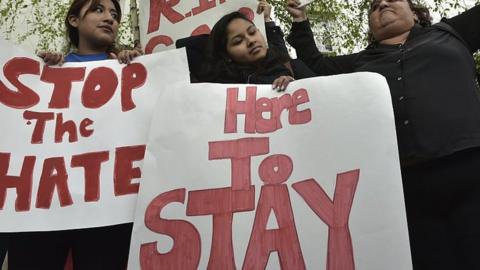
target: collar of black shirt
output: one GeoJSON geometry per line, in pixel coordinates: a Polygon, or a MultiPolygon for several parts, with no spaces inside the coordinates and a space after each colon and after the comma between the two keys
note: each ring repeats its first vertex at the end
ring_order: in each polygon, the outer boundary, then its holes
{"type": "MultiPolygon", "coordinates": [[[[423,33],[427,31],[427,29],[419,24],[417,22],[412,28],[410,31],[409,35],[407,38],[407,42],[413,39],[423,33]]],[[[382,47],[398,46],[398,44],[394,45],[390,45],[380,44],[379,42],[375,41],[368,45],[366,49],[372,49],[382,47]]]]}

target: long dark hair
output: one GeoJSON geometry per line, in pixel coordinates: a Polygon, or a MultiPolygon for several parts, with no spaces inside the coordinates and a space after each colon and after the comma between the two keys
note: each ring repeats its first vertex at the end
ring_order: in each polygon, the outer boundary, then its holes
{"type": "MultiPolygon", "coordinates": [[[[79,44],[79,33],[77,28],[72,26],[69,21],[69,16],[75,16],[80,18],[80,13],[82,8],[90,2],[90,4],[85,15],[90,12],[95,11],[101,0],[74,0],[70,6],[65,19],[66,34],[68,43],[70,48],[78,48],[79,44]]],[[[121,17],[121,7],[118,0],[111,0],[114,5],[118,15],[116,19],[117,22],[120,23],[121,17]]],[[[111,45],[108,51],[115,51],[114,44],[111,45]]]]}
{"type": "Polygon", "coordinates": [[[260,71],[267,66],[278,63],[283,64],[290,60],[289,56],[281,54],[279,51],[274,48],[270,47],[266,57],[259,66],[255,66],[252,64],[242,64],[234,62],[230,57],[227,51],[228,36],[227,31],[228,25],[235,19],[241,19],[255,24],[241,12],[232,12],[222,17],[214,26],[210,34],[205,51],[205,61],[201,72],[200,73],[200,81],[217,82],[245,82],[247,74],[250,73],[260,71]]]}
{"type": "MultiPolygon", "coordinates": [[[[408,4],[409,4],[410,8],[418,18],[418,21],[415,22],[417,23],[424,27],[427,27],[432,25],[432,18],[430,14],[430,11],[425,6],[415,3],[411,0],[407,0],[408,4]]],[[[373,43],[375,41],[373,35],[374,34],[370,31],[369,30],[367,39],[369,43],[373,43]]],[[[368,13],[369,17],[372,11],[370,8],[368,13]]],[[[373,0],[372,4],[374,0],[373,0]]]]}

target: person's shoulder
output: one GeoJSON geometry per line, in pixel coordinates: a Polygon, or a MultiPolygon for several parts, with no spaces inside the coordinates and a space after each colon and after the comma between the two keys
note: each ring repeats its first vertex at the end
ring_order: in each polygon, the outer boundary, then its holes
{"type": "Polygon", "coordinates": [[[107,53],[93,54],[87,55],[83,55],[76,53],[72,52],[66,55],[65,58],[65,62],[82,62],[97,61],[106,60],[108,59],[108,55],[107,53]]]}
{"type": "Polygon", "coordinates": [[[75,53],[69,53],[64,57],[64,61],[67,62],[78,62],[77,60],[77,56],[76,58],[75,53]]]}

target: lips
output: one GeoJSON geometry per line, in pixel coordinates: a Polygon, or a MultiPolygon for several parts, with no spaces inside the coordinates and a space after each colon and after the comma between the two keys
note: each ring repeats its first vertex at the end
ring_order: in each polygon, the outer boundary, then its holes
{"type": "Polygon", "coordinates": [[[109,25],[102,25],[97,28],[99,28],[104,30],[110,33],[113,33],[113,28],[109,25]]]}
{"type": "Polygon", "coordinates": [[[258,45],[254,47],[249,50],[249,54],[255,54],[259,52],[263,47],[260,45],[258,45]]]}
{"type": "Polygon", "coordinates": [[[380,14],[385,14],[383,13],[390,12],[395,13],[393,9],[387,8],[383,10],[381,10],[380,14]]]}

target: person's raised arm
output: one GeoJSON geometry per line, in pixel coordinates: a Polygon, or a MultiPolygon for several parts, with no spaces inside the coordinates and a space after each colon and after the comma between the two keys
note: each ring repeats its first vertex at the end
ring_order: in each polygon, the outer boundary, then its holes
{"type": "Polygon", "coordinates": [[[284,35],[280,27],[275,24],[271,17],[272,8],[270,4],[265,0],[259,0],[257,8],[257,14],[263,14],[265,22],[265,27],[267,40],[269,47],[274,47],[284,55],[288,55],[288,50],[285,42],[284,35]]]}
{"type": "Polygon", "coordinates": [[[469,48],[472,53],[480,49],[480,5],[477,5],[472,8],[460,14],[449,19],[443,19],[443,21],[447,23],[455,29],[460,35],[467,44],[469,48]]]}
{"type": "Polygon", "coordinates": [[[288,0],[287,3],[287,10],[292,17],[294,23],[295,22],[300,22],[307,21],[306,8],[306,6],[299,7],[301,4],[301,2],[297,0],[288,0]]]}
{"type": "Polygon", "coordinates": [[[271,14],[272,7],[271,6],[266,0],[259,0],[258,2],[257,9],[257,13],[260,14],[264,13],[263,14],[265,22],[270,22],[272,21],[271,14]]]}
{"type": "Polygon", "coordinates": [[[326,57],[317,48],[311,27],[306,15],[305,6],[299,7],[300,3],[298,0],[287,0],[287,9],[293,19],[291,32],[287,38],[287,41],[296,49],[297,57],[301,60],[312,70],[318,75],[329,75],[353,72],[354,70],[352,62],[353,62],[357,54],[332,57],[326,57]]]}

